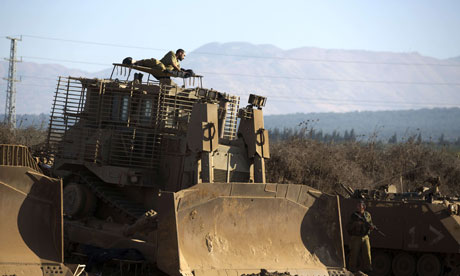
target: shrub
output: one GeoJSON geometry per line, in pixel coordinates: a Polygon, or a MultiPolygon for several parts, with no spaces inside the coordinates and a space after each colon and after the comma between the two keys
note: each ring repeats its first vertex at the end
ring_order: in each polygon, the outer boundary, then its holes
{"type": "Polygon", "coordinates": [[[267,181],[274,183],[290,183],[305,184],[329,193],[345,194],[340,184],[356,188],[376,188],[380,186],[389,184],[404,185],[404,189],[412,191],[422,186],[429,186],[440,180],[440,189],[443,194],[460,194],[460,160],[455,155],[444,149],[436,149],[426,144],[416,143],[412,140],[404,143],[392,144],[348,142],[336,144],[319,142],[309,139],[290,139],[290,140],[272,143],[271,148],[271,157],[267,162],[267,181]]]}

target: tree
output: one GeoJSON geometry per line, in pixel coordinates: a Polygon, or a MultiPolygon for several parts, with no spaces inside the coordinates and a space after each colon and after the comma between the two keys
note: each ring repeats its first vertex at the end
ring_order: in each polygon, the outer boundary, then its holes
{"type": "Polygon", "coordinates": [[[396,144],[397,142],[397,135],[395,132],[394,135],[389,138],[388,143],[391,144],[396,144]]]}
{"type": "Polygon", "coordinates": [[[274,141],[278,141],[280,138],[280,131],[278,127],[273,128],[275,129],[269,131],[270,140],[274,141]]]}
{"type": "Polygon", "coordinates": [[[353,142],[356,141],[356,135],[354,129],[352,128],[349,135],[349,141],[353,142]]]}
{"type": "Polygon", "coordinates": [[[350,137],[349,132],[348,134],[348,130],[345,130],[343,139],[345,140],[343,141],[349,141],[350,137]]]}
{"type": "Polygon", "coordinates": [[[445,139],[444,133],[442,133],[438,140],[438,144],[441,145],[446,145],[447,141],[445,139]]]}

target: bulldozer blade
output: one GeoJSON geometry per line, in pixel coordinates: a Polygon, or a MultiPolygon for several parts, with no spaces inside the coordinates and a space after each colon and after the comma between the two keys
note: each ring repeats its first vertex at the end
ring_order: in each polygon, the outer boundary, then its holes
{"type": "Polygon", "coordinates": [[[263,269],[269,271],[288,272],[292,275],[329,275],[332,269],[339,275],[345,275],[345,265],[339,203],[337,197],[325,194],[306,185],[277,184],[203,183],[175,193],[162,193],[160,197],[162,202],[158,230],[158,267],[169,275],[237,275],[258,273],[263,269]]]}
{"type": "Polygon", "coordinates": [[[72,275],[69,269],[63,265],[63,247],[62,202],[62,185],[60,180],[44,176],[35,165],[32,158],[25,147],[12,145],[0,145],[0,271],[0,275],[72,275]]]}

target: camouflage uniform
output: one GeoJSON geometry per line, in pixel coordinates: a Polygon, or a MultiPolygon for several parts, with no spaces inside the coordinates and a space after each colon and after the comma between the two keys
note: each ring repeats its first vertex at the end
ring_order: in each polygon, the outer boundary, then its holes
{"type": "Polygon", "coordinates": [[[363,216],[358,212],[353,213],[348,224],[347,229],[348,233],[350,236],[350,241],[349,245],[350,249],[349,264],[349,269],[352,271],[357,271],[357,266],[358,258],[361,257],[361,266],[364,271],[372,271],[371,255],[371,251],[369,238],[369,234],[371,230],[370,225],[372,225],[372,221],[370,213],[365,210],[363,216]],[[363,217],[369,224],[366,223],[358,217],[363,217]]]}

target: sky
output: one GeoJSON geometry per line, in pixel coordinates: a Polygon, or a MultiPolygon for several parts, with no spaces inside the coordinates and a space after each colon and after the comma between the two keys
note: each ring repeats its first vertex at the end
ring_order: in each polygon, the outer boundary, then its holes
{"type": "Polygon", "coordinates": [[[111,63],[121,61],[125,56],[144,57],[161,57],[166,50],[182,48],[190,52],[207,43],[243,41],[255,44],[270,44],[286,50],[303,47],[316,47],[330,49],[354,49],[374,51],[405,52],[417,52],[423,55],[443,59],[460,56],[460,0],[387,0],[383,1],[343,0],[294,1],[246,0],[219,1],[215,0],[139,1],[102,1],[88,0],[72,1],[0,0],[0,57],[9,57],[10,41],[5,36],[22,37],[22,41],[18,42],[17,55],[27,61],[42,63],[54,63],[91,72],[108,68],[111,63]]]}

